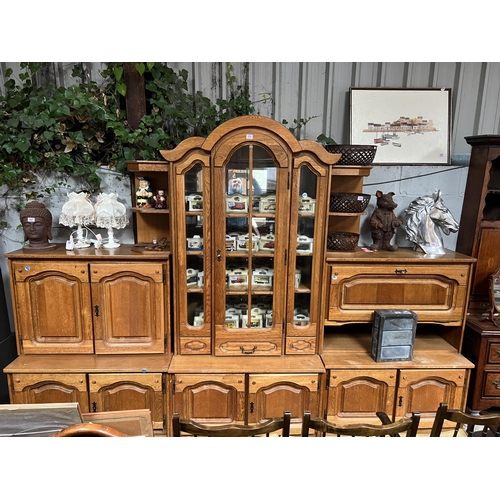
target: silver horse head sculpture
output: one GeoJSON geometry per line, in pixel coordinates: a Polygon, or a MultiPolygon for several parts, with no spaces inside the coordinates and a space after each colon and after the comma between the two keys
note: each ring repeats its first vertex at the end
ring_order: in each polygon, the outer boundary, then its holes
{"type": "Polygon", "coordinates": [[[411,202],[405,212],[406,233],[407,233],[406,239],[414,243],[414,250],[420,250],[428,254],[438,255],[445,254],[441,232],[449,236],[450,232],[456,233],[459,229],[459,225],[444,203],[441,197],[441,191],[437,188],[432,195],[426,195],[418,198],[411,202]]]}

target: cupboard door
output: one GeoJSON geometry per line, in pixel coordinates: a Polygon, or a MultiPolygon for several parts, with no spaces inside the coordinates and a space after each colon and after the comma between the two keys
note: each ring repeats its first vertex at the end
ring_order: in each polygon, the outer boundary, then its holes
{"type": "Polygon", "coordinates": [[[316,354],[316,341],[321,316],[320,281],[322,263],[319,257],[324,244],[324,222],[322,217],[316,217],[316,213],[323,214],[325,209],[327,172],[330,171],[325,167],[318,167],[313,158],[301,156],[300,160],[294,161],[290,207],[290,235],[288,255],[289,262],[287,284],[286,339],[286,347],[285,354],[316,354]]]}
{"type": "Polygon", "coordinates": [[[465,399],[464,388],[466,381],[466,370],[435,370],[400,370],[395,417],[411,416],[411,412],[421,412],[421,425],[431,426],[437,410],[441,402],[447,403],[449,408],[464,410],[465,399]]]}
{"type": "Polygon", "coordinates": [[[94,263],[90,265],[90,271],[92,286],[92,300],[94,319],[95,353],[100,354],[119,353],[123,354],[164,353],[168,326],[167,286],[168,280],[168,263],[142,262],[140,263],[94,263]]]}
{"type": "Polygon", "coordinates": [[[302,421],[303,411],[310,411],[314,415],[318,415],[320,399],[319,395],[320,375],[316,373],[309,374],[267,374],[249,375],[248,414],[248,423],[259,423],[271,418],[281,417],[285,411],[291,411],[292,422],[298,423],[302,421]]]}
{"type": "Polygon", "coordinates": [[[89,405],[86,374],[10,374],[11,386],[11,397],[10,399],[12,404],[33,404],[56,403],[63,403],[78,402],[81,413],[89,411],[89,405]]]}
{"type": "Polygon", "coordinates": [[[11,263],[12,281],[14,285],[13,298],[15,318],[21,353],[34,354],[93,353],[92,325],[90,291],[87,264],[78,262],[36,261],[17,261],[11,263]]]}
{"type": "Polygon", "coordinates": [[[259,354],[259,345],[270,340],[278,349],[265,348],[262,354],[283,355],[283,341],[286,298],[286,253],[289,235],[289,200],[288,177],[290,162],[284,145],[270,136],[249,132],[242,134],[239,142],[234,138],[218,150],[212,174],[213,184],[212,218],[214,250],[214,296],[218,301],[214,311],[215,331],[215,355],[231,356],[236,355],[259,354]],[[250,347],[233,349],[243,334],[250,347]]]}
{"type": "Polygon", "coordinates": [[[179,414],[181,419],[191,419],[204,424],[218,424],[245,423],[245,374],[175,374],[174,381],[173,412],[179,414]]]}
{"type": "Polygon", "coordinates": [[[90,411],[95,412],[120,411],[126,410],[145,409],[150,409],[154,429],[163,429],[165,411],[163,394],[164,380],[164,375],[160,373],[125,373],[121,374],[89,374],[90,404],[90,411]]]}
{"type": "Polygon", "coordinates": [[[394,400],[397,377],[397,370],[380,370],[331,370],[329,377],[328,400],[328,420],[343,424],[364,422],[371,423],[381,423],[375,412],[382,411],[392,417],[394,409],[394,400]]]}
{"type": "Polygon", "coordinates": [[[196,158],[191,158],[176,165],[175,187],[179,197],[176,203],[176,231],[177,237],[175,243],[177,247],[176,272],[177,301],[176,308],[178,339],[176,343],[176,352],[182,354],[211,354],[211,330],[212,326],[211,303],[212,262],[211,247],[211,226],[208,222],[210,213],[210,199],[211,187],[208,155],[196,155],[196,158]]]}

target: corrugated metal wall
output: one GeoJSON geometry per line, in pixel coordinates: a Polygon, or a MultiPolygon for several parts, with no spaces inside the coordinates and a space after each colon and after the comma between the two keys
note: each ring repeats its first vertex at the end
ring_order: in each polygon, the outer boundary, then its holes
{"type": "MultiPolygon", "coordinates": [[[[295,119],[305,119],[315,116],[301,131],[301,138],[314,139],[322,133],[332,137],[339,143],[349,142],[349,87],[444,87],[452,89],[452,155],[469,154],[470,148],[463,139],[467,135],[500,134],[500,62],[272,62],[251,62],[247,63],[232,63],[233,71],[239,82],[248,81],[257,112],[280,122],[285,119],[290,123],[295,119]]],[[[226,62],[176,62],[168,64],[176,70],[185,69],[189,72],[192,92],[200,90],[207,96],[213,99],[227,96],[226,62]]],[[[45,66],[42,78],[63,86],[75,83],[70,73],[74,64],[80,64],[90,79],[100,82],[100,72],[105,63],[94,62],[74,63],[53,63],[45,66]]],[[[19,63],[0,63],[0,89],[3,86],[6,67],[19,68],[19,63]]]]}

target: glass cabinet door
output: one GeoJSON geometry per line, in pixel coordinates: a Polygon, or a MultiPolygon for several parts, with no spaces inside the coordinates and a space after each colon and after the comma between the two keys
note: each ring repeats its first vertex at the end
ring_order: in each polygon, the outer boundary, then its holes
{"type": "Polygon", "coordinates": [[[318,326],[319,314],[318,309],[321,293],[320,289],[321,261],[317,256],[323,254],[317,250],[323,246],[323,219],[315,217],[317,213],[321,213],[326,191],[326,169],[320,170],[310,163],[300,162],[293,171],[293,175],[290,214],[291,226],[289,247],[288,294],[286,329],[286,354],[310,354],[315,353],[316,346],[315,342],[318,326]]]}
{"type": "Polygon", "coordinates": [[[211,348],[210,293],[210,244],[208,231],[207,216],[210,196],[208,183],[204,183],[205,168],[202,162],[197,162],[187,167],[182,165],[178,168],[176,179],[178,192],[183,194],[183,199],[178,202],[177,212],[178,248],[176,269],[178,274],[179,288],[179,303],[175,305],[178,315],[179,332],[180,336],[178,350],[182,354],[210,354],[211,348]]]}
{"type": "Polygon", "coordinates": [[[220,195],[214,196],[215,270],[216,335],[222,338],[236,340],[235,346],[229,342],[226,354],[259,354],[261,349],[266,349],[265,340],[279,337],[279,350],[272,354],[281,354],[281,338],[283,334],[286,281],[285,252],[288,238],[287,169],[280,166],[270,151],[258,144],[244,145],[232,153],[219,173],[218,187],[220,195]],[[238,340],[248,340],[248,344],[238,344],[238,340]],[[278,189],[280,183],[284,183],[285,190],[278,189]]]}

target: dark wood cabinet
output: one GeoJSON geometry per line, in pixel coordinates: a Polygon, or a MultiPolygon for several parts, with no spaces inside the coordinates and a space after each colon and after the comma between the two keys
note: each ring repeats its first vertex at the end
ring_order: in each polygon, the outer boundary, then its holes
{"type": "Polygon", "coordinates": [[[472,410],[476,411],[499,405],[500,391],[500,367],[491,361],[488,353],[492,340],[498,337],[497,327],[486,318],[490,307],[489,286],[489,276],[500,267],[500,135],[480,135],[465,137],[466,142],[472,146],[470,163],[456,248],[461,252],[476,258],[477,260],[472,276],[468,308],[469,317],[465,333],[462,353],[477,365],[472,374],[467,404],[472,410]]]}
{"type": "Polygon", "coordinates": [[[456,248],[457,251],[477,258],[477,262],[473,276],[468,310],[472,313],[479,313],[488,309],[488,278],[500,265],[500,198],[500,135],[465,136],[466,142],[472,146],[470,163],[456,248]]]}
{"type": "Polygon", "coordinates": [[[472,370],[470,388],[467,405],[472,411],[478,411],[495,407],[500,408],[500,329],[485,316],[471,315],[467,321],[464,335],[463,354],[475,364],[475,368],[472,370]]]}

